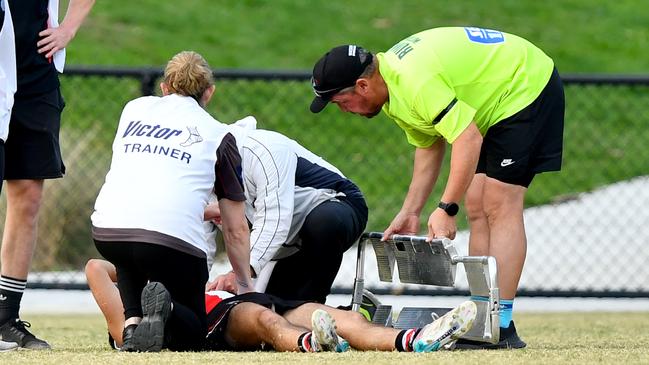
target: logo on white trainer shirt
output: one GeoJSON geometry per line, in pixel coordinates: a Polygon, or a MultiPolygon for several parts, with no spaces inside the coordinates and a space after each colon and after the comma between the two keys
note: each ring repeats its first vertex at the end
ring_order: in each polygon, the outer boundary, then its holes
{"type": "Polygon", "coordinates": [[[505,167],[511,165],[515,163],[516,162],[511,159],[503,159],[500,165],[502,166],[500,167],[505,167]]]}
{"type": "Polygon", "coordinates": [[[195,126],[193,127],[187,126],[188,132],[189,130],[189,135],[188,139],[184,142],[180,144],[183,147],[187,147],[193,144],[198,143],[203,141],[202,137],[195,126]]]}

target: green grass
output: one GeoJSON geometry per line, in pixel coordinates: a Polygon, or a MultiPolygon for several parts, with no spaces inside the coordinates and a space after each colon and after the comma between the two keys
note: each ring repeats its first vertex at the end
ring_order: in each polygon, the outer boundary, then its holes
{"type": "Polygon", "coordinates": [[[34,323],[33,332],[46,339],[54,346],[54,350],[46,352],[18,351],[0,354],[0,362],[4,364],[64,364],[68,365],[87,364],[211,364],[283,364],[287,363],[306,364],[369,364],[378,365],[402,363],[411,364],[451,363],[456,364],[592,364],[597,363],[640,364],[649,362],[649,334],[646,330],[649,320],[646,313],[550,313],[536,314],[522,313],[516,315],[518,330],[528,344],[527,349],[508,351],[460,351],[425,354],[370,352],[350,352],[342,354],[329,353],[313,354],[262,352],[235,353],[227,352],[181,353],[164,352],[153,354],[116,353],[108,348],[104,321],[98,316],[33,316],[26,318],[34,323]]]}
{"type": "Polygon", "coordinates": [[[89,18],[70,48],[69,61],[74,64],[133,65],[163,65],[172,53],[185,49],[193,49],[202,53],[215,68],[310,69],[317,58],[327,49],[339,44],[357,43],[373,50],[385,50],[406,36],[428,28],[453,25],[471,25],[495,28],[524,36],[537,44],[555,59],[560,69],[565,72],[596,72],[637,73],[649,71],[649,64],[644,51],[649,48],[649,14],[634,0],[602,1],[564,0],[557,4],[533,0],[438,1],[422,0],[377,0],[366,2],[343,0],[186,0],[181,7],[177,2],[150,0],[129,1],[128,0],[97,1],[89,18]]]}

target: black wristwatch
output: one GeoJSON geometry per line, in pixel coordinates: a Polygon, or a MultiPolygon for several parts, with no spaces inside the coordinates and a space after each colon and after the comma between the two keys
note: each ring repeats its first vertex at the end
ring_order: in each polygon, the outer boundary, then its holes
{"type": "Polygon", "coordinates": [[[450,203],[440,202],[437,206],[442,209],[450,216],[454,216],[458,213],[459,209],[459,207],[457,203],[451,202],[450,203]]]}

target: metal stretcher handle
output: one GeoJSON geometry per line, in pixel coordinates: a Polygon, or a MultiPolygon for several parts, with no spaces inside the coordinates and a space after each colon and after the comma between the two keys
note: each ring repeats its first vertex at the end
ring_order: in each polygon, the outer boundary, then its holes
{"type": "MultiPolygon", "coordinates": [[[[410,242],[415,243],[422,242],[426,242],[426,236],[421,236],[403,235],[395,234],[387,241],[402,242],[410,242]]],[[[362,241],[366,239],[380,239],[384,236],[382,232],[368,232],[370,233],[365,233],[361,236],[360,240],[362,241]]]]}

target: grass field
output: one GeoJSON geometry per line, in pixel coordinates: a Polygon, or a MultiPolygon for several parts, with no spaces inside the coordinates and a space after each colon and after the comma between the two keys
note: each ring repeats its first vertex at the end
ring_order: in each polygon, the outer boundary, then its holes
{"type": "Polygon", "coordinates": [[[100,316],[33,316],[26,318],[35,324],[34,332],[51,342],[55,350],[46,352],[18,351],[0,353],[0,364],[64,364],[68,365],[87,364],[208,364],[212,365],[231,364],[365,364],[382,365],[401,363],[409,365],[446,363],[461,364],[562,364],[566,363],[579,364],[607,363],[624,364],[649,364],[649,316],[645,313],[565,313],[539,314],[523,313],[516,316],[518,330],[529,347],[523,350],[501,351],[460,351],[425,354],[370,352],[350,352],[342,354],[329,353],[313,354],[264,352],[233,353],[217,352],[195,353],[176,353],[166,352],[151,354],[116,353],[108,348],[104,322],[100,316]]]}
{"type": "Polygon", "coordinates": [[[649,47],[649,12],[639,10],[639,2],[634,0],[601,1],[565,0],[552,5],[534,0],[435,1],[427,0],[375,0],[368,2],[341,0],[186,0],[181,7],[176,2],[111,0],[98,2],[69,50],[69,61],[73,64],[132,65],[162,65],[175,52],[185,49],[194,49],[204,54],[215,68],[308,69],[325,50],[336,45],[354,42],[373,50],[384,50],[409,35],[428,28],[453,25],[471,25],[499,29],[521,35],[532,40],[554,58],[562,72],[593,72],[636,73],[649,71],[645,50],[649,47]]]}

